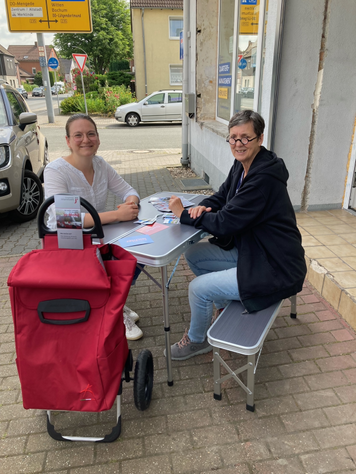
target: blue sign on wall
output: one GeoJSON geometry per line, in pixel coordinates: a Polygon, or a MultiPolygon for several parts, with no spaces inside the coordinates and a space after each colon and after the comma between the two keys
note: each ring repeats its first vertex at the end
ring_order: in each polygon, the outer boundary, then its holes
{"type": "Polygon", "coordinates": [[[241,5],[257,5],[257,0],[241,0],[241,5]]]}
{"type": "Polygon", "coordinates": [[[229,76],[219,76],[218,82],[219,86],[231,87],[232,80],[232,76],[231,75],[229,76]]]}
{"type": "Polygon", "coordinates": [[[55,58],[53,57],[48,60],[48,67],[52,68],[53,69],[57,69],[59,64],[58,60],[55,58]]]}
{"type": "Polygon", "coordinates": [[[243,69],[245,69],[247,65],[247,63],[246,59],[243,58],[239,61],[238,68],[243,69]]]}
{"type": "Polygon", "coordinates": [[[224,74],[230,74],[230,62],[226,63],[219,64],[219,75],[224,74]]]}

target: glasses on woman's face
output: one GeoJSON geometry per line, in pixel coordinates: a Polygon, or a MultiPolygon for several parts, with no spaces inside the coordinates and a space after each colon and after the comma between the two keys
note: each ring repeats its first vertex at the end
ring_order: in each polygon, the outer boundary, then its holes
{"type": "Polygon", "coordinates": [[[94,131],[90,131],[86,133],[83,133],[79,132],[72,135],[70,136],[77,142],[79,142],[83,140],[85,135],[89,140],[96,140],[98,136],[98,134],[94,131]]]}
{"type": "Polygon", "coordinates": [[[254,140],[259,137],[256,136],[256,137],[249,139],[246,137],[241,138],[243,139],[236,139],[232,137],[227,137],[226,140],[229,144],[233,146],[236,145],[237,142],[240,141],[242,145],[246,146],[250,142],[254,140]]]}

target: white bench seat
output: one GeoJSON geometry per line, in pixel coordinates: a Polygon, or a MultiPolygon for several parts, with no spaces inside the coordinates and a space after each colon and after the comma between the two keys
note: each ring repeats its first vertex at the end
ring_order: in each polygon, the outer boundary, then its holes
{"type": "MultiPolygon", "coordinates": [[[[247,401],[246,408],[253,412],[255,407],[254,400],[254,379],[259,357],[265,339],[279,312],[283,302],[283,300],[261,311],[253,313],[244,313],[244,308],[240,302],[236,301],[232,301],[224,310],[210,328],[207,335],[208,341],[213,348],[214,386],[214,398],[221,401],[221,382],[233,377],[240,386],[244,389],[247,394],[247,401]],[[234,371],[230,368],[220,355],[220,349],[223,349],[247,356],[247,364],[234,371]],[[247,374],[247,382],[246,386],[238,375],[246,370],[247,374]],[[229,373],[221,377],[220,370],[222,364],[229,373]],[[258,353],[258,357],[256,362],[256,354],[258,353]]],[[[291,310],[291,317],[296,318],[296,296],[292,296],[291,301],[292,305],[291,310]]]]}

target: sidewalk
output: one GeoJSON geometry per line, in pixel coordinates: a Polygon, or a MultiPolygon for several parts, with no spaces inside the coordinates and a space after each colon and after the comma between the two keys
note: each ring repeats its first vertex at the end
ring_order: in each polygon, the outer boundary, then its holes
{"type": "MultiPolygon", "coordinates": [[[[256,374],[256,411],[252,413],[245,410],[246,397],[241,388],[231,379],[223,385],[222,401],[213,400],[213,370],[210,353],[182,362],[173,362],[174,387],[167,387],[163,329],[161,291],[143,274],[129,293],[128,305],[140,314],[139,324],[144,333],[144,339],[130,342],[135,361],[141,348],[149,348],[154,355],[155,373],[153,396],[150,408],[144,412],[136,411],[133,400],[133,383],[124,383],[122,406],[122,432],[118,441],[111,444],[66,443],[53,441],[47,434],[45,412],[40,410],[24,410],[21,401],[21,392],[16,367],[12,319],[6,282],[8,274],[22,252],[9,254],[0,246],[0,473],[113,474],[243,474],[283,474],[356,473],[356,334],[334,308],[345,311],[345,318],[356,318],[353,298],[356,294],[356,246],[356,216],[342,210],[297,214],[309,265],[308,277],[325,299],[307,281],[298,299],[298,319],[289,319],[290,304],[287,300],[265,343],[256,374]]],[[[157,151],[134,160],[132,153],[102,152],[112,166],[118,166],[125,179],[135,186],[143,197],[158,191],[178,190],[166,167],[180,163],[177,150],[157,151]]],[[[169,295],[172,343],[179,340],[189,322],[187,287],[192,275],[182,257],[170,286],[169,295]]],[[[114,412],[98,414],[58,414],[55,426],[70,428],[72,434],[90,434],[110,431],[114,412]]],[[[33,233],[27,229],[23,236],[23,253],[38,244],[34,224],[33,233]]],[[[231,365],[240,365],[245,360],[234,354],[229,354],[231,365]]],[[[14,229],[3,229],[8,244],[15,235],[14,229]]],[[[152,277],[159,278],[159,269],[149,268],[152,277]]],[[[114,206],[115,200],[111,197],[107,205],[114,206]]]]}

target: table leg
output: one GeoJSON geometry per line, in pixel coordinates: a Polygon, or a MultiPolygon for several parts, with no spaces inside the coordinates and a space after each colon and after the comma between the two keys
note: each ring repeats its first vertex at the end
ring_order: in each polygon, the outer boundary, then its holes
{"type": "Polygon", "coordinates": [[[167,371],[167,382],[169,386],[173,386],[172,367],[171,355],[170,334],[169,309],[168,292],[168,288],[166,287],[167,281],[167,266],[162,266],[161,269],[161,281],[163,305],[164,328],[165,334],[166,357],[167,371]]]}

